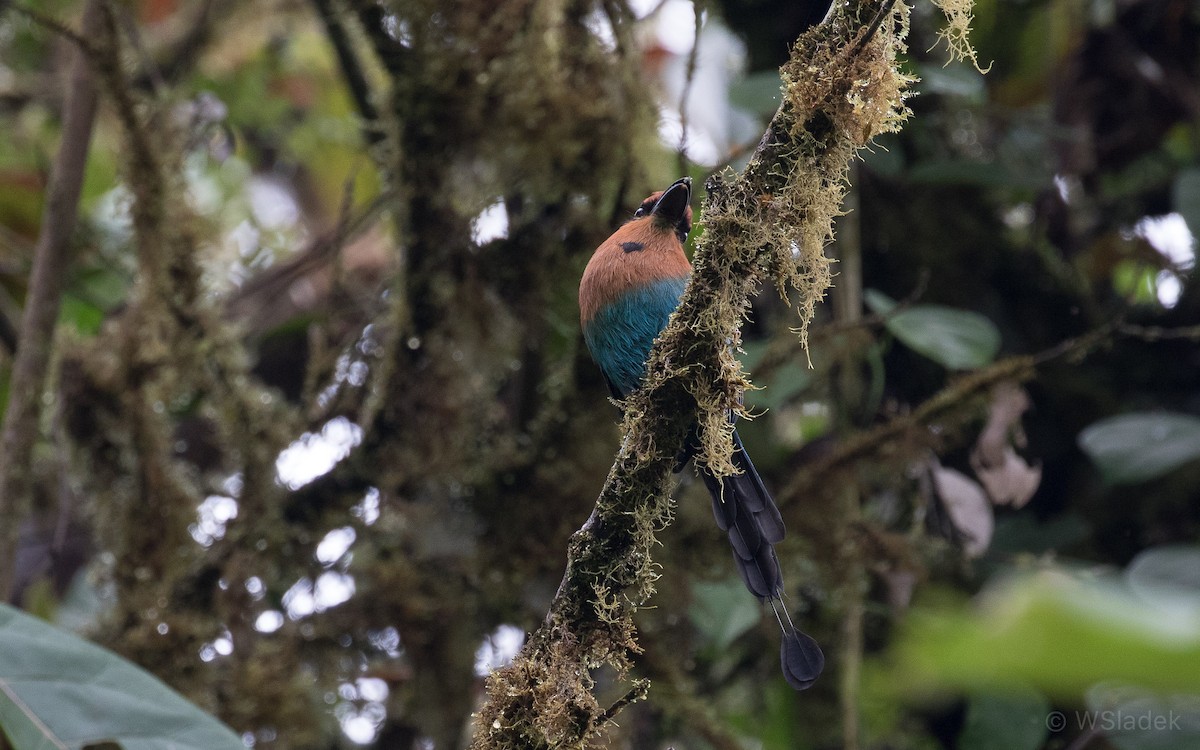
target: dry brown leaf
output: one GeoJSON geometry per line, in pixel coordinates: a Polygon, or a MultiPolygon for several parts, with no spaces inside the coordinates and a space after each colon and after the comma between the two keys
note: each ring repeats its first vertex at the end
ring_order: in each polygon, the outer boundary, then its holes
{"type": "Polygon", "coordinates": [[[1026,440],[1020,424],[1021,415],[1031,406],[1030,398],[1021,387],[1014,383],[1003,383],[994,390],[987,423],[980,434],[970,456],[971,466],[994,504],[1021,508],[1030,500],[1040,484],[1042,472],[1040,466],[1032,466],[1016,453],[1015,447],[1024,447],[1026,440]]]}
{"type": "Polygon", "coordinates": [[[1041,465],[1032,466],[1019,456],[1012,447],[1008,446],[1004,451],[1003,464],[995,467],[984,467],[972,454],[972,467],[991,500],[998,505],[1010,505],[1016,509],[1024,507],[1033,496],[1040,484],[1042,473],[1041,465]]]}

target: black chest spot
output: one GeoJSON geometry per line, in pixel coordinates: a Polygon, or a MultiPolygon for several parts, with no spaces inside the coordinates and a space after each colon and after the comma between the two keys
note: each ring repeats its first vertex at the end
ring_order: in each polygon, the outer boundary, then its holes
{"type": "Polygon", "coordinates": [[[620,246],[625,253],[630,253],[643,251],[645,247],[643,243],[635,242],[629,241],[631,242],[623,242],[620,246]]]}

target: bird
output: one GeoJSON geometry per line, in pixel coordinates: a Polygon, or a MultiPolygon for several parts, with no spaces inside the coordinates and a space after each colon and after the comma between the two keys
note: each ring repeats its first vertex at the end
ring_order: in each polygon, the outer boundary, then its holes
{"type": "MultiPolygon", "coordinates": [[[[641,387],[653,342],[667,324],[688,283],[692,269],[683,247],[692,225],[691,178],[685,177],[646,198],[630,218],[596,249],[584,270],[579,289],[581,325],[585,343],[602,373],[613,397],[620,401],[641,387]]],[[[814,639],[794,627],[785,607],[782,619],[779,614],[784,589],[779,561],[773,545],[783,540],[785,532],[782,516],[734,429],[732,462],[740,473],[718,478],[702,465],[696,467],[710,495],[716,524],[727,534],[739,572],[748,590],[763,603],[769,603],[782,630],[781,663],[785,678],[797,691],[811,687],[824,667],[824,654],[814,639]]],[[[675,472],[680,471],[698,450],[698,429],[694,425],[676,460],[675,472]]]]}

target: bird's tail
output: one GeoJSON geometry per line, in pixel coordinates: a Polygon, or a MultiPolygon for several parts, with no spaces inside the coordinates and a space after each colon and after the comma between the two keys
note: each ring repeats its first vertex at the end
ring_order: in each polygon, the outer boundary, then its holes
{"type": "Polygon", "coordinates": [[[811,686],[823,669],[824,655],[815,640],[797,629],[784,608],[784,617],[780,618],[776,603],[783,593],[783,581],[774,545],[784,539],[785,529],[779,510],[735,431],[733,435],[733,464],[741,473],[718,479],[703,466],[699,472],[711,496],[714,515],[718,526],[727,533],[739,571],[749,591],[772,606],[783,633],[781,660],[785,678],[795,689],[802,690],[811,686]]]}
{"type": "Polygon", "coordinates": [[[748,589],[763,601],[779,598],[783,585],[779,562],[773,546],[784,538],[785,530],[781,515],[744,448],[735,430],[733,437],[734,448],[733,463],[740,473],[718,479],[703,466],[699,471],[711,496],[713,512],[718,526],[728,534],[737,566],[748,589]]]}

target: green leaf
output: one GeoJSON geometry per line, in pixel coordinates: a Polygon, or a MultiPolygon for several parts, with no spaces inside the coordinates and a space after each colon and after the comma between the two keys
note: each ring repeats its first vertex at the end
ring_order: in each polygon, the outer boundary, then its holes
{"type": "Polygon", "coordinates": [[[958,745],[961,750],[1035,750],[1041,747],[1047,732],[1047,718],[1050,706],[1044,695],[1032,688],[1014,688],[1000,692],[980,692],[970,697],[965,721],[958,745]]]}
{"type": "Polygon", "coordinates": [[[1001,343],[999,331],[989,319],[975,312],[933,305],[917,305],[892,315],[896,302],[878,290],[868,289],[865,293],[865,303],[876,313],[885,316],[885,326],[898,339],[910,348],[951,369],[971,369],[985,366],[995,358],[1001,343]]]}
{"type": "Polygon", "coordinates": [[[1180,172],[1176,178],[1172,188],[1172,200],[1174,209],[1183,216],[1193,236],[1200,237],[1200,169],[1194,168],[1180,172]]]}
{"type": "Polygon", "coordinates": [[[1132,484],[1156,478],[1200,457],[1200,418],[1185,414],[1165,412],[1140,412],[1104,419],[1085,428],[1078,436],[1078,445],[1098,467],[1104,480],[1112,484],[1132,484]]]}
{"type": "Polygon", "coordinates": [[[688,614],[696,628],[715,649],[723,649],[756,624],[760,618],[759,610],[750,598],[740,580],[732,579],[726,582],[695,582],[692,586],[692,603],[688,614]]]}
{"type": "Polygon", "coordinates": [[[979,596],[981,607],[957,605],[913,609],[896,648],[899,656],[894,680],[907,690],[957,688],[991,689],[1029,683],[1048,693],[1071,700],[1099,681],[1112,680],[1139,684],[1160,691],[1194,691],[1200,688],[1200,618],[1180,608],[1161,608],[1114,579],[1082,580],[1064,569],[1010,581],[979,596]]]}
{"type": "Polygon", "coordinates": [[[0,604],[0,722],[14,750],[64,750],[110,742],[130,750],[244,750],[243,742],[229,728],[200,710],[149,673],[116,655],[9,606],[0,604]]]}

